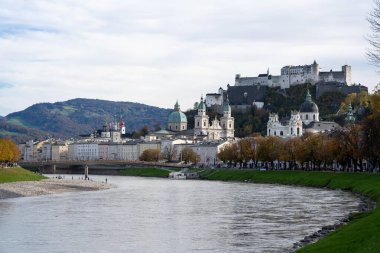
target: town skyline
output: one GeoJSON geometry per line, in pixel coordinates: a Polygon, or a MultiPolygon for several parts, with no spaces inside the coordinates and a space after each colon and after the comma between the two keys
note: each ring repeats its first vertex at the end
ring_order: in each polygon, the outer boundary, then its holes
{"type": "Polygon", "coordinates": [[[119,101],[131,101],[170,109],[178,98],[183,110],[193,107],[193,103],[199,100],[200,96],[234,83],[235,74],[246,76],[256,76],[269,68],[271,73],[278,75],[282,66],[311,64],[316,59],[323,71],[338,70],[345,64],[352,66],[352,82],[364,84],[371,92],[378,80],[375,68],[368,63],[365,54],[368,44],[365,37],[370,31],[366,18],[373,5],[373,1],[310,1],[306,3],[299,1],[252,3],[248,1],[228,2],[207,1],[197,4],[175,3],[166,0],[159,4],[146,1],[138,4],[116,1],[105,3],[75,3],[70,1],[29,3],[18,1],[6,1],[1,4],[0,47],[0,97],[3,102],[0,108],[0,115],[22,110],[36,103],[45,102],[56,102],[80,97],[119,101]]]}

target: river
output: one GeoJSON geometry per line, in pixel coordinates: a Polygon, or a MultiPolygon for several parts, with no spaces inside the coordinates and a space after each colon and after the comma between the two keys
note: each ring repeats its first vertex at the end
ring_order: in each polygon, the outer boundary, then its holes
{"type": "MultiPolygon", "coordinates": [[[[129,252],[133,253],[214,252],[291,252],[294,243],[315,232],[323,226],[333,224],[352,212],[357,210],[360,200],[348,192],[288,186],[189,180],[185,181],[149,178],[107,176],[109,182],[115,184],[117,188],[93,192],[70,193],[0,200],[0,253],[34,252],[129,252]]],[[[106,176],[94,176],[94,180],[104,180],[106,176]]]]}

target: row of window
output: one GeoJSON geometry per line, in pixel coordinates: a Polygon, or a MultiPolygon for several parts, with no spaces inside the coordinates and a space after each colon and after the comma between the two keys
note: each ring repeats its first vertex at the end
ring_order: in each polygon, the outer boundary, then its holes
{"type": "MultiPolygon", "coordinates": [[[[299,136],[300,134],[300,129],[301,128],[297,127],[297,134],[295,135],[299,136]]],[[[284,135],[283,131],[280,131],[279,136],[284,136],[284,135]]],[[[277,136],[277,131],[275,130],[273,134],[275,136],[277,136]]],[[[292,127],[291,129],[291,135],[292,135],[294,134],[293,129],[292,127]]],[[[271,135],[271,131],[269,128],[269,136],[271,135]]]]}

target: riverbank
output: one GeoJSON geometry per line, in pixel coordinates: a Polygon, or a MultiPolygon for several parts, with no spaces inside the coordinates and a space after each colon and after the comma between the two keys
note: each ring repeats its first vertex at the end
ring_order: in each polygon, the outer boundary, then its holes
{"type": "Polygon", "coordinates": [[[102,182],[98,182],[89,180],[69,179],[64,179],[50,178],[48,179],[43,179],[39,181],[26,181],[20,182],[4,183],[0,184],[0,199],[20,197],[25,197],[42,195],[59,193],[70,192],[89,191],[93,191],[112,188],[114,186],[108,183],[102,182]]]}
{"type": "Polygon", "coordinates": [[[130,168],[126,168],[122,170],[121,169],[120,175],[123,176],[132,176],[149,177],[153,177],[168,178],[169,174],[172,171],[168,169],[149,167],[132,167],[130,168]]]}
{"type": "Polygon", "coordinates": [[[293,171],[268,171],[238,170],[211,170],[205,171],[201,174],[202,178],[209,180],[231,181],[261,183],[279,184],[303,186],[348,190],[368,197],[377,203],[377,208],[371,211],[350,217],[349,223],[340,227],[335,231],[313,244],[304,247],[296,252],[299,253],[317,253],[326,252],[337,253],[342,252],[373,253],[378,252],[380,247],[380,206],[380,175],[375,174],[343,173],[317,172],[293,171]]]}
{"type": "Polygon", "coordinates": [[[13,168],[0,168],[0,184],[3,183],[15,182],[20,181],[36,181],[44,179],[46,179],[47,178],[39,174],[24,169],[20,167],[15,167],[13,168]]]}

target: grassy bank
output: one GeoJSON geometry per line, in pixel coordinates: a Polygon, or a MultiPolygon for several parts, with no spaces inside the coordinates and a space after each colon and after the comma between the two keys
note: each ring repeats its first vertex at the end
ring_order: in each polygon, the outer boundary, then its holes
{"type": "Polygon", "coordinates": [[[297,251],[297,253],[320,253],[324,252],[339,253],[355,252],[360,253],[372,253],[379,252],[380,248],[380,175],[368,174],[359,174],[339,173],[317,172],[289,171],[268,171],[262,172],[258,171],[238,170],[221,170],[219,171],[206,171],[202,173],[202,177],[209,180],[236,181],[248,181],[258,183],[274,183],[292,185],[319,187],[324,187],[332,189],[339,189],[348,190],[365,195],[376,201],[378,208],[369,213],[354,216],[350,222],[314,244],[305,247],[297,251]]]}
{"type": "Polygon", "coordinates": [[[151,177],[158,177],[167,178],[170,172],[169,170],[158,168],[126,168],[121,171],[120,175],[125,176],[132,176],[151,177]]]}
{"type": "Polygon", "coordinates": [[[20,167],[16,167],[14,168],[0,168],[0,183],[14,182],[19,181],[35,181],[47,178],[45,177],[30,171],[24,169],[20,167]]]}

